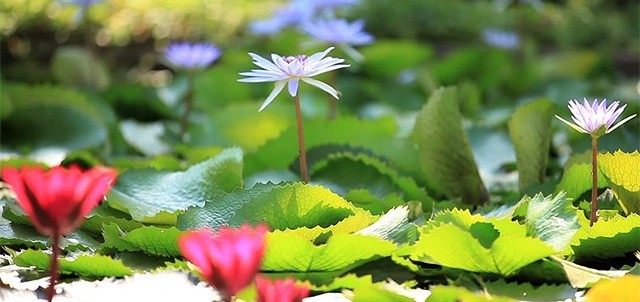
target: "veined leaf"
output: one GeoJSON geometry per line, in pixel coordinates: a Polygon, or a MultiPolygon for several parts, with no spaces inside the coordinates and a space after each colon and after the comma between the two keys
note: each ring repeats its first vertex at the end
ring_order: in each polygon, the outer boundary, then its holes
{"type": "Polygon", "coordinates": [[[242,182],[242,153],[240,149],[232,148],[224,151],[213,158],[191,167],[185,171],[181,172],[158,171],[153,169],[129,169],[119,176],[117,183],[108,196],[107,201],[110,206],[130,214],[134,220],[140,221],[167,224],[176,224],[177,211],[182,211],[192,206],[203,206],[207,200],[211,200],[217,195],[241,186],[242,182]]]}
{"type": "Polygon", "coordinates": [[[413,132],[413,137],[418,147],[420,163],[430,185],[441,193],[451,198],[460,198],[467,203],[474,204],[481,204],[488,200],[488,194],[482,182],[469,144],[463,128],[461,115],[459,111],[456,88],[450,87],[436,90],[418,115],[413,132]]]}
{"type": "MultiPolygon", "coordinates": [[[[314,182],[322,185],[343,196],[349,196],[348,192],[367,189],[369,193],[380,200],[385,200],[390,194],[403,201],[419,201],[423,203],[423,208],[432,208],[433,199],[427,195],[426,191],[417,185],[413,179],[401,176],[398,172],[380,159],[364,153],[341,152],[329,154],[325,159],[314,163],[311,170],[311,176],[314,182]]],[[[381,212],[385,212],[391,208],[381,208],[381,212]]],[[[380,205],[375,203],[370,206],[380,205]]],[[[375,215],[381,213],[376,211],[375,215]]]]}
{"type": "Polygon", "coordinates": [[[608,182],[610,187],[615,193],[621,206],[627,214],[632,213],[640,214],[640,152],[637,150],[632,153],[626,153],[619,150],[611,154],[612,153],[599,154],[598,159],[599,164],[598,167],[608,182]]]}
{"type": "Polygon", "coordinates": [[[562,192],[554,197],[550,196],[544,197],[542,193],[537,194],[528,201],[528,207],[526,217],[526,222],[528,234],[539,238],[546,243],[550,245],[558,252],[565,250],[570,244],[573,237],[581,226],[578,223],[578,215],[577,210],[572,207],[571,202],[565,198],[565,193],[562,192]]]}
{"type": "Polygon", "coordinates": [[[499,279],[496,281],[482,283],[488,293],[493,296],[501,296],[513,298],[523,302],[523,300],[530,301],[570,301],[576,297],[577,290],[567,284],[555,285],[546,284],[534,286],[530,283],[525,283],[507,282],[503,279],[499,279]]]}
{"type": "Polygon", "coordinates": [[[3,85],[3,90],[14,101],[11,113],[3,119],[2,132],[2,143],[15,146],[38,148],[50,147],[59,148],[66,151],[98,146],[107,138],[107,131],[105,120],[96,106],[89,102],[85,96],[77,92],[59,87],[50,86],[3,85]]]}
{"type": "MultiPolygon", "coordinates": [[[[192,207],[178,217],[178,228],[183,229],[194,229],[206,226],[216,229],[223,225],[239,226],[244,223],[266,223],[273,229],[277,230],[294,229],[302,227],[311,228],[319,227],[326,228],[339,222],[353,215],[358,215],[366,221],[372,216],[364,210],[354,206],[350,203],[324,187],[298,183],[277,185],[271,184],[259,184],[249,189],[240,189],[230,193],[222,195],[208,202],[202,207],[192,207]]],[[[358,227],[365,227],[361,225],[353,224],[358,227]]]]}
{"type": "MultiPolygon", "coordinates": [[[[81,255],[74,259],[63,258],[59,259],[60,271],[65,274],[76,274],[82,277],[106,277],[110,276],[117,277],[121,277],[130,275],[134,272],[129,268],[123,265],[121,261],[112,259],[111,257],[96,254],[94,255],[81,255]]],[[[41,270],[48,270],[51,255],[39,250],[26,250],[13,257],[14,262],[20,266],[34,266],[41,270]]]]}
{"type": "Polygon", "coordinates": [[[509,122],[509,133],[515,147],[519,179],[519,187],[521,191],[532,185],[542,183],[545,177],[551,138],[551,122],[555,105],[552,101],[541,99],[536,101],[528,103],[516,110],[509,122]]]}
{"type": "Polygon", "coordinates": [[[632,213],[627,218],[619,215],[608,220],[599,220],[590,228],[589,223],[585,218],[580,219],[581,227],[572,240],[571,247],[575,258],[575,262],[580,264],[596,262],[604,265],[608,265],[611,259],[621,257],[640,249],[640,215],[632,213]]]}
{"type": "MultiPolygon", "coordinates": [[[[40,234],[32,227],[27,226],[14,223],[4,225],[0,225],[0,246],[6,246],[23,245],[29,247],[44,249],[51,245],[50,238],[40,234]]],[[[84,251],[97,249],[100,244],[91,235],[84,231],[78,230],[61,238],[60,243],[60,247],[65,250],[69,251],[84,250],[84,251]]]]}
{"type": "Polygon", "coordinates": [[[488,296],[487,293],[483,292],[476,293],[462,287],[438,285],[429,287],[431,294],[427,300],[430,302],[449,302],[462,301],[485,302],[515,302],[516,300],[511,298],[498,296],[488,296]]]}
{"type": "Polygon", "coordinates": [[[318,272],[327,271],[340,271],[355,267],[365,262],[389,256],[397,248],[394,243],[375,237],[351,234],[337,234],[330,237],[326,244],[316,246],[310,241],[292,234],[276,231],[267,236],[267,248],[261,269],[268,271],[318,272]]]}
{"type": "MultiPolygon", "coordinates": [[[[592,186],[592,181],[591,172],[592,174],[591,164],[575,163],[564,173],[560,182],[556,188],[554,194],[558,194],[563,191],[566,192],[566,197],[574,200],[580,197],[584,193],[591,190],[592,186]]],[[[601,171],[599,169],[598,176],[598,188],[603,188],[607,186],[607,182],[604,177],[601,171]]]]}
{"type": "Polygon", "coordinates": [[[174,227],[166,228],[162,228],[151,226],[147,226],[136,229],[126,233],[121,230],[117,225],[113,224],[103,226],[103,236],[105,241],[101,248],[112,248],[121,251],[134,252],[141,251],[149,255],[164,257],[176,257],[181,255],[177,242],[178,237],[182,232],[174,227]]]}

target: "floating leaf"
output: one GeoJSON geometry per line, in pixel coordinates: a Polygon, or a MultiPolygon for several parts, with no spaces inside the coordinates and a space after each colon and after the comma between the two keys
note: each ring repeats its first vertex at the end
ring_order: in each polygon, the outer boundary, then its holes
{"type": "Polygon", "coordinates": [[[463,201],[473,204],[481,204],[488,200],[488,194],[482,182],[470,147],[462,126],[462,121],[457,100],[457,90],[453,87],[437,89],[418,115],[413,132],[413,137],[418,147],[420,163],[430,185],[441,193],[451,198],[457,198],[462,197],[463,201]]]}
{"type": "Polygon", "coordinates": [[[371,301],[384,302],[415,302],[416,300],[406,296],[391,291],[386,289],[381,286],[375,285],[356,288],[354,291],[353,296],[350,300],[354,302],[367,302],[371,301]]]}
{"type": "Polygon", "coordinates": [[[162,228],[151,226],[142,227],[131,231],[127,233],[124,232],[114,224],[104,225],[103,232],[103,236],[105,241],[101,248],[112,248],[121,251],[134,252],[141,251],[149,255],[164,257],[177,257],[181,255],[179,248],[177,244],[177,239],[182,232],[174,227],[166,228],[162,228]]]}
{"type": "Polygon", "coordinates": [[[103,62],[96,56],[87,50],[83,48],[75,46],[63,46],[58,47],[52,59],[51,70],[55,78],[59,81],[67,85],[97,90],[101,90],[105,88],[109,85],[110,79],[109,74],[103,62]]]}
{"type": "Polygon", "coordinates": [[[619,150],[611,154],[612,153],[599,154],[598,159],[599,164],[598,167],[608,182],[610,186],[615,193],[625,213],[635,213],[640,214],[640,152],[637,150],[632,153],[626,153],[619,150]]]}
{"type": "MultiPolygon", "coordinates": [[[[364,120],[351,117],[339,117],[330,121],[324,119],[314,119],[306,120],[304,125],[305,135],[305,142],[307,150],[322,145],[333,144],[367,148],[376,154],[389,158],[408,171],[412,171],[415,167],[415,155],[405,140],[396,137],[397,127],[395,120],[391,117],[380,118],[375,120],[364,120]],[[358,129],[357,133],[352,129],[358,129]]],[[[288,168],[291,163],[296,161],[298,155],[296,127],[290,127],[277,138],[268,141],[254,152],[245,156],[245,173],[249,176],[255,173],[268,170],[279,170],[288,168]]]]}
{"type": "Polygon", "coordinates": [[[578,211],[571,206],[571,202],[566,199],[563,191],[561,193],[552,198],[552,196],[548,196],[544,197],[542,193],[537,194],[528,201],[528,205],[526,217],[526,224],[529,235],[536,236],[559,252],[565,250],[570,244],[574,236],[580,227],[578,223],[578,211]]]}
{"type": "Polygon", "coordinates": [[[74,150],[97,146],[103,143],[107,137],[107,131],[103,117],[96,107],[87,100],[85,96],[75,91],[52,86],[3,85],[3,91],[14,101],[12,113],[4,118],[2,126],[2,143],[14,146],[26,146],[34,148],[59,148],[65,150],[74,150]]]}
{"type": "Polygon", "coordinates": [[[310,241],[292,234],[276,231],[267,236],[267,248],[261,269],[268,271],[299,272],[322,272],[341,271],[355,267],[365,262],[389,256],[397,248],[394,243],[375,237],[351,234],[337,234],[330,237],[326,244],[316,246],[310,241]]]}
{"type": "Polygon", "coordinates": [[[576,263],[583,264],[600,264],[608,267],[611,263],[611,259],[623,257],[640,249],[640,215],[631,213],[628,217],[616,216],[608,220],[599,220],[590,228],[589,223],[585,218],[580,219],[581,227],[573,238],[571,245],[576,263]]]}
{"type": "Polygon", "coordinates": [[[509,132],[516,151],[519,180],[519,187],[521,191],[532,185],[542,183],[545,177],[551,138],[551,123],[555,106],[553,102],[545,99],[541,99],[536,101],[528,103],[516,110],[509,122],[509,132]]]}
{"type": "Polygon", "coordinates": [[[469,216],[460,211],[434,218],[434,222],[427,224],[422,233],[411,254],[413,260],[476,272],[494,273],[508,276],[513,274],[522,267],[553,254],[553,248],[536,238],[526,237],[522,231],[523,227],[509,220],[491,220],[484,222],[482,216],[469,216]]]}
{"type": "Polygon", "coordinates": [[[346,274],[348,275],[341,276],[334,279],[331,283],[319,286],[314,286],[311,288],[315,291],[328,292],[335,291],[347,288],[352,289],[365,286],[371,285],[373,284],[372,275],[357,276],[356,274],[346,274]]]}
{"type": "MultiPolygon", "coordinates": [[[[28,226],[11,223],[12,224],[0,225],[0,245],[5,246],[23,245],[24,246],[42,249],[46,249],[50,244],[50,238],[40,234],[33,228],[28,226]]],[[[81,231],[76,231],[61,238],[60,243],[61,248],[68,251],[85,250],[96,250],[100,244],[92,236],[85,232],[81,231]]]]}
{"type": "Polygon", "coordinates": [[[431,294],[427,300],[430,302],[451,302],[462,301],[485,302],[514,302],[518,300],[512,299],[512,298],[488,295],[486,292],[480,292],[476,293],[462,287],[438,285],[429,287],[431,294]]]}
{"type": "Polygon", "coordinates": [[[492,296],[500,296],[513,298],[519,301],[570,301],[576,297],[577,290],[567,284],[555,285],[546,284],[535,286],[530,283],[525,283],[507,282],[502,279],[490,282],[484,282],[483,285],[486,290],[486,292],[492,296]]]}
{"type": "MultiPolygon", "coordinates": [[[[554,194],[558,194],[563,191],[566,192],[566,197],[574,200],[580,197],[584,193],[592,189],[592,181],[591,172],[592,174],[591,164],[580,164],[576,163],[571,166],[564,174],[560,182],[557,186],[554,194]]],[[[598,173],[598,188],[604,188],[607,186],[607,182],[600,170],[598,173]]]]}
{"type": "Polygon", "coordinates": [[[134,220],[167,224],[175,224],[177,217],[177,211],[182,211],[191,206],[203,206],[205,202],[212,199],[218,194],[230,191],[242,185],[242,153],[240,149],[232,148],[222,152],[214,158],[193,166],[185,171],[178,172],[160,171],[152,169],[129,169],[119,176],[117,184],[111,191],[107,198],[109,205],[130,214],[134,220]]]}
{"type": "MultiPolygon", "coordinates": [[[[339,152],[329,154],[324,160],[316,161],[311,168],[311,176],[314,182],[322,185],[341,195],[355,197],[347,193],[356,190],[365,190],[379,200],[389,200],[390,195],[402,201],[419,201],[423,203],[423,207],[428,209],[432,207],[433,200],[429,197],[424,189],[419,187],[412,178],[400,176],[398,172],[380,159],[364,153],[339,152]]],[[[377,214],[387,211],[391,208],[379,208],[375,203],[369,206],[382,210],[373,212],[377,214]]],[[[358,205],[358,200],[354,201],[358,205]]],[[[392,204],[396,206],[400,204],[392,204]]]]}
{"type": "MultiPolygon", "coordinates": [[[[97,255],[81,255],[73,259],[63,258],[59,259],[60,271],[65,274],[76,274],[82,277],[106,277],[110,276],[117,277],[121,277],[130,275],[134,272],[129,268],[124,266],[120,260],[114,260],[110,256],[97,255]]],[[[39,250],[26,250],[13,257],[15,264],[22,266],[34,266],[41,270],[48,270],[51,255],[39,250]]]]}
{"type": "MultiPolygon", "coordinates": [[[[350,203],[324,187],[298,183],[280,185],[268,184],[258,184],[250,189],[240,189],[228,194],[222,195],[206,203],[203,208],[197,207],[190,208],[183,214],[178,217],[178,228],[183,229],[195,229],[207,226],[215,229],[224,225],[239,226],[245,223],[266,223],[273,229],[279,230],[294,229],[302,227],[313,228],[318,226],[325,228],[335,224],[353,215],[359,215],[366,222],[371,215],[367,212],[354,206],[350,203]]],[[[355,224],[360,228],[366,226],[355,224]]]]}

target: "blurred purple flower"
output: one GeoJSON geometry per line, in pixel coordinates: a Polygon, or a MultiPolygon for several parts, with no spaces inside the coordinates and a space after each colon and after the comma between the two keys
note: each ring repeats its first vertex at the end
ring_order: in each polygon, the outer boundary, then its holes
{"type": "Polygon", "coordinates": [[[344,19],[321,20],[312,21],[305,23],[301,26],[301,29],[315,39],[319,41],[326,42],[340,47],[350,56],[357,61],[363,61],[364,57],[356,50],[351,46],[355,46],[369,44],[374,41],[374,37],[370,34],[364,31],[364,26],[365,24],[363,20],[358,20],[351,23],[344,19]]]}
{"type": "Polygon", "coordinates": [[[83,7],[87,7],[95,4],[103,2],[105,0],[66,0],[63,2],[70,4],[74,4],[79,5],[83,7]]]}
{"type": "Polygon", "coordinates": [[[342,44],[353,45],[355,46],[369,44],[374,41],[374,37],[370,34],[364,31],[364,20],[358,20],[351,23],[344,19],[334,19],[330,20],[320,20],[307,22],[301,26],[302,30],[316,39],[322,41],[338,45],[342,44]]]}
{"type": "Polygon", "coordinates": [[[272,62],[254,53],[248,53],[254,59],[253,63],[264,69],[255,69],[248,72],[243,72],[239,75],[247,77],[237,80],[243,82],[255,83],[260,82],[275,82],[275,87],[263,103],[259,110],[261,111],[272,102],[275,98],[284,88],[288,83],[288,91],[291,96],[296,96],[300,80],[323,90],[338,100],[338,91],[326,83],[313,79],[314,76],[334,70],[351,66],[347,64],[342,64],[345,59],[334,58],[325,56],[335,48],[331,47],[324,51],[316,53],[308,57],[304,55],[291,56],[285,57],[275,54],[271,55],[272,62]]]}
{"type": "Polygon", "coordinates": [[[608,107],[606,99],[602,100],[599,104],[597,99],[590,105],[586,98],[585,98],[582,104],[577,100],[570,100],[568,107],[572,115],[572,119],[576,124],[572,123],[556,115],[557,118],[579,132],[589,134],[596,137],[609,133],[624,123],[636,116],[636,113],[626,118],[615,125],[612,125],[615,121],[622,113],[626,107],[626,104],[618,108],[619,102],[614,100],[608,107]]]}
{"type": "Polygon", "coordinates": [[[211,43],[198,43],[176,42],[169,45],[164,52],[164,56],[171,66],[178,69],[196,70],[203,69],[207,67],[220,57],[222,51],[211,43]]]}
{"type": "Polygon", "coordinates": [[[497,29],[488,29],[483,32],[483,39],[486,44],[500,48],[507,49],[512,49],[517,48],[520,42],[520,38],[518,34],[514,32],[495,30],[497,29]]]}
{"type": "Polygon", "coordinates": [[[249,24],[249,31],[258,35],[271,35],[279,32],[288,27],[296,26],[302,22],[311,18],[313,14],[314,7],[312,6],[310,1],[300,2],[302,1],[294,1],[288,5],[277,9],[271,18],[259,20],[253,22],[249,24]]]}

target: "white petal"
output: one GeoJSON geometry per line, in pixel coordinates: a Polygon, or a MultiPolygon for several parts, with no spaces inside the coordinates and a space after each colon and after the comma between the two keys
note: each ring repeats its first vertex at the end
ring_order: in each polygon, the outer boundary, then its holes
{"type": "Polygon", "coordinates": [[[339,99],[338,94],[339,92],[329,85],[323,82],[310,78],[301,78],[301,80],[307,83],[319,88],[332,95],[334,98],[339,99]]]}
{"type": "Polygon", "coordinates": [[[275,83],[275,87],[267,98],[263,103],[259,109],[259,113],[261,111],[268,106],[283,89],[288,81],[279,81],[275,83]]]}
{"type": "Polygon", "coordinates": [[[288,82],[288,91],[291,96],[295,97],[297,94],[299,83],[299,78],[291,78],[288,82]]]}
{"type": "Polygon", "coordinates": [[[606,133],[609,133],[629,120],[635,117],[638,114],[634,114],[624,119],[606,131],[606,133]]]}

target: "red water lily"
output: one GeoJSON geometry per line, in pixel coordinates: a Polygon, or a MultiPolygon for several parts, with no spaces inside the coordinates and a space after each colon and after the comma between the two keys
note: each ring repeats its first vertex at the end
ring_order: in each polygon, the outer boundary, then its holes
{"type": "Polygon", "coordinates": [[[2,179],[11,186],[17,197],[17,201],[40,233],[47,236],[66,235],[78,228],[85,218],[102,200],[115,181],[117,174],[115,170],[104,168],[94,168],[83,171],[78,166],[72,166],[68,168],[61,166],[56,166],[47,171],[37,167],[26,167],[19,169],[9,167],[2,169],[2,179]]]}
{"type": "Polygon", "coordinates": [[[207,228],[188,232],[179,238],[178,243],[181,251],[185,258],[196,266],[205,280],[219,291],[225,298],[229,299],[250,284],[254,279],[260,267],[265,249],[265,236],[268,229],[264,224],[254,228],[248,225],[244,225],[237,229],[222,227],[215,233],[207,228]]]}
{"type": "Polygon", "coordinates": [[[20,169],[9,167],[3,169],[1,174],[4,181],[10,185],[16,195],[18,203],[27,215],[38,232],[51,237],[52,241],[52,254],[50,266],[50,285],[46,292],[47,300],[51,302],[55,293],[55,284],[59,278],[58,261],[60,237],[69,234],[78,228],[89,214],[102,200],[113,184],[117,176],[116,171],[108,168],[94,168],[84,171],[76,166],[67,167],[57,166],[47,171],[38,167],[24,167],[20,169]]]}
{"type": "Polygon", "coordinates": [[[289,278],[273,280],[259,276],[256,279],[256,284],[258,296],[258,302],[301,302],[303,298],[307,297],[310,291],[308,286],[303,284],[301,285],[296,284],[296,279],[289,278]]]}

